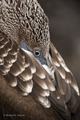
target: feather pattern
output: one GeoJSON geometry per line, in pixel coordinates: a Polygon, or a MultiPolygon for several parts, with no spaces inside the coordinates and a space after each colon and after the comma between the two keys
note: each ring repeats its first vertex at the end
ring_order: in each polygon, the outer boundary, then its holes
{"type": "MultiPolygon", "coordinates": [[[[7,41],[11,43],[11,46],[9,47],[9,51],[5,49],[7,48],[5,46],[7,43],[8,42],[3,42],[5,43],[4,48],[6,52],[7,52],[7,55],[6,56],[2,56],[1,62],[3,62],[3,65],[0,66],[0,70],[4,76],[11,86],[16,88],[22,95],[27,95],[32,92],[32,95],[37,97],[39,97],[34,99],[39,99],[37,100],[41,102],[40,103],[47,107],[50,107],[50,103],[48,99],[49,98],[44,98],[47,97],[50,95],[50,91],[54,91],[53,92],[56,96],[56,92],[58,94],[54,85],[51,80],[51,77],[50,76],[41,65],[30,52],[26,51],[25,50],[20,48],[17,43],[17,42],[9,40],[8,41],[6,36],[6,39],[4,34],[5,41],[7,41]],[[37,91],[37,93],[35,92],[35,95],[33,91],[37,91]],[[46,100],[48,101],[45,101],[46,100]]],[[[0,50],[4,49],[1,47],[0,46],[0,50]]],[[[4,50],[3,53],[1,54],[4,54],[4,50]]]]}
{"type": "MultiPolygon", "coordinates": [[[[52,55],[52,59],[51,60],[52,64],[56,70],[55,74],[56,73],[57,74],[58,72],[57,78],[58,76],[57,80],[58,78],[57,82],[58,81],[61,79],[63,79],[61,81],[63,80],[64,81],[65,79],[66,83],[70,83],[77,93],[79,96],[79,91],[78,86],[76,80],[75,80],[73,75],[66,65],[63,59],[58,52],[52,43],[50,45],[52,55]],[[57,65],[56,63],[57,60],[57,65]],[[56,58],[56,62],[55,60],[56,58]],[[58,65],[59,65],[59,66],[58,67],[58,65]]],[[[62,84],[60,88],[61,90],[62,88],[62,84]]],[[[64,87],[63,90],[64,92],[64,87]]],[[[59,83],[60,83],[60,82],[59,81],[59,83]]],[[[61,83],[62,83],[63,82],[61,82],[61,83]]],[[[65,87],[65,89],[66,89],[66,88],[65,87]]]]}
{"type": "MultiPolygon", "coordinates": [[[[42,67],[42,66],[35,58],[30,52],[20,48],[17,43],[18,42],[12,41],[3,35],[3,32],[2,34],[0,33],[3,37],[4,39],[1,38],[1,40],[5,40],[4,41],[4,46],[5,47],[0,47],[0,51],[1,49],[3,51],[0,59],[0,63],[2,63],[0,66],[0,70],[2,75],[4,76],[11,86],[16,88],[20,93],[21,95],[26,96],[30,93],[34,98],[36,100],[40,102],[40,104],[47,108],[48,108],[52,105],[56,109],[61,111],[60,113],[64,116],[69,116],[70,112],[69,111],[70,108],[71,112],[72,112],[73,107],[75,112],[75,107],[74,107],[77,101],[76,100],[74,96],[73,94],[72,96],[71,90],[73,86],[74,89],[75,88],[74,86],[76,86],[78,90],[77,83],[74,81],[72,73],[70,71],[67,67],[64,61],[55,48],[51,42],[51,51],[52,55],[51,58],[49,58],[54,69],[54,74],[53,79],[50,75],[50,71],[48,74],[47,69],[44,69],[45,67],[46,66],[42,67]],[[73,104],[71,102],[72,97],[75,99],[75,100],[73,104]],[[6,48],[6,44],[11,44],[11,46],[7,47],[6,48]],[[56,83],[55,85],[52,79],[56,80],[57,85],[56,83]],[[4,53],[3,49],[5,49],[5,56],[3,55],[4,53]],[[70,83],[71,85],[72,87],[71,86],[70,88],[70,83]],[[8,41],[9,42],[5,42],[6,41],[8,41]],[[60,106],[59,107],[59,108],[56,107],[60,106]],[[68,107],[67,105],[68,102],[68,107]],[[68,108],[69,105],[69,110],[68,108]]],[[[76,96],[76,92],[78,93],[79,95],[79,91],[76,90],[73,89],[73,92],[76,96]]],[[[2,46],[2,44],[0,45],[2,46]]]]}
{"type": "Polygon", "coordinates": [[[75,80],[73,75],[66,65],[63,59],[52,43],[50,42],[49,25],[49,21],[47,17],[42,9],[38,3],[37,0],[2,0],[0,3],[0,55],[0,74],[4,76],[8,83],[13,87],[18,90],[21,95],[26,96],[29,94],[42,105],[47,108],[51,107],[51,106],[57,110],[64,118],[69,120],[70,119],[70,115],[76,111],[78,105],[77,98],[79,94],[79,91],[78,86],[75,80]],[[27,50],[25,50],[22,48],[20,48],[20,45],[21,41],[25,41],[30,50],[31,51],[32,51],[36,48],[40,49],[41,52],[42,50],[43,56],[47,61],[46,65],[41,64],[33,55],[32,53],[27,50]],[[50,47],[50,52],[49,50],[50,47]]]}
{"type": "Polygon", "coordinates": [[[75,80],[73,75],[66,65],[63,59],[58,52],[52,43],[50,43],[50,49],[51,49],[49,58],[48,62],[50,59],[51,67],[52,65],[55,71],[54,73],[56,82],[57,83],[56,86],[58,93],[60,97],[59,101],[58,99],[55,99],[54,94],[53,95],[51,91],[51,95],[49,97],[53,104],[52,104],[55,108],[56,109],[61,111],[60,114],[66,118],[67,118],[67,115],[69,120],[70,118],[70,112],[74,113],[76,111],[78,104],[77,95],[79,95],[79,89],[77,84],[75,80]],[[74,103],[71,103],[72,101],[73,98],[74,103]],[[71,104],[73,105],[70,105],[71,104]]]}

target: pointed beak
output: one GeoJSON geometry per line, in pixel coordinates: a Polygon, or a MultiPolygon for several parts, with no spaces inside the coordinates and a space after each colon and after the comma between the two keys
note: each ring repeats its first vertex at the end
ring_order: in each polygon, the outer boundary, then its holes
{"type": "Polygon", "coordinates": [[[39,59],[40,63],[43,65],[47,65],[47,61],[46,58],[42,58],[44,59],[39,59]]]}

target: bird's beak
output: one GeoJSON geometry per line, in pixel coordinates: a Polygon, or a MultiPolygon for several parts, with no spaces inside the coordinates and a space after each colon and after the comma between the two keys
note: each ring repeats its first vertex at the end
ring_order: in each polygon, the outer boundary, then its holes
{"type": "Polygon", "coordinates": [[[40,59],[40,63],[43,65],[47,65],[47,61],[46,58],[42,58],[44,59],[40,59]]]}

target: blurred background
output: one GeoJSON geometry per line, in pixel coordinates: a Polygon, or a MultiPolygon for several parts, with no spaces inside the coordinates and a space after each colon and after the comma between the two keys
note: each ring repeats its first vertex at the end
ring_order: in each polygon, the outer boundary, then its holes
{"type": "Polygon", "coordinates": [[[44,10],[49,19],[50,25],[50,30],[51,40],[64,59],[66,63],[69,68],[73,73],[79,85],[80,88],[80,2],[77,0],[38,0],[38,1],[44,10]]]}

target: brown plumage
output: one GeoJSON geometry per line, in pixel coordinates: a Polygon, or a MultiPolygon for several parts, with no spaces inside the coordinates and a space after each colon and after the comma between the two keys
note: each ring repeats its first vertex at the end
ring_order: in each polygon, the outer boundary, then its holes
{"type": "Polygon", "coordinates": [[[70,119],[71,113],[75,113],[76,110],[78,106],[77,97],[78,94],[79,96],[79,90],[76,82],[73,75],[69,69],[67,67],[63,59],[58,52],[54,46],[50,41],[49,28],[49,24],[48,19],[44,12],[36,0],[22,0],[10,0],[4,0],[0,2],[0,17],[1,15],[0,22],[0,75],[4,77],[11,86],[18,90],[20,94],[24,96],[28,96],[29,94],[43,106],[47,109],[48,108],[52,107],[63,117],[61,118],[70,119]],[[42,58],[40,56],[40,60],[38,60],[33,54],[34,49],[35,50],[40,50],[42,54],[42,58]],[[20,47],[20,45],[21,41],[25,41],[26,45],[28,46],[29,50],[25,50],[25,49],[20,47]],[[42,59],[44,59],[45,59],[46,63],[42,64],[42,59]]]}

